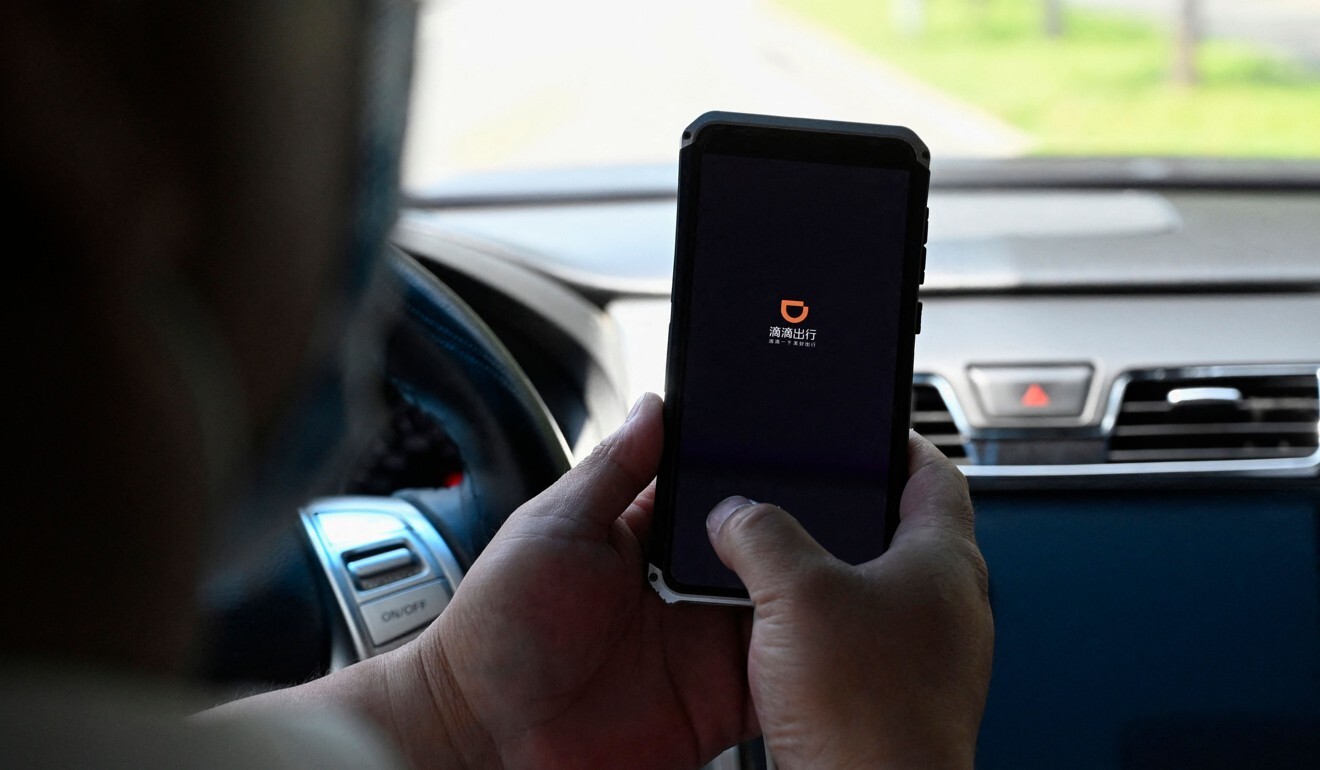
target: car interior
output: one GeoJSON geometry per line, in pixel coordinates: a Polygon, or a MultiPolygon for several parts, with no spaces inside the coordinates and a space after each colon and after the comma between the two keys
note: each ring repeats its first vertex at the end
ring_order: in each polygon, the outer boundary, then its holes
{"type": "MultiPolygon", "coordinates": [[[[1041,161],[952,162],[933,171],[927,273],[913,387],[913,425],[959,465],[971,484],[997,627],[994,673],[977,756],[983,767],[1300,766],[1315,756],[1320,710],[1320,363],[1312,332],[1320,318],[1320,267],[1311,251],[1320,236],[1320,167],[1294,164],[1243,169],[1193,163],[1041,161]]],[[[639,166],[586,175],[458,182],[410,199],[394,231],[394,270],[409,286],[409,315],[390,339],[390,380],[398,393],[396,418],[346,495],[311,502],[301,516],[325,580],[308,578],[322,598],[322,665],[338,666],[404,643],[434,616],[505,514],[567,468],[622,419],[633,393],[664,383],[633,379],[663,373],[675,196],[673,169],[639,166]]],[[[749,749],[720,758],[728,768],[758,761],[749,749]]],[[[250,677],[255,658],[236,645],[228,650],[250,677]]],[[[306,674],[270,665],[277,682],[306,674]]]]}
{"type": "MultiPolygon", "coordinates": [[[[913,387],[913,426],[962,467],[971,485],[997,626],[995,666],[977,760],[982,767],[1291,766],[1315,755],[1320,704],[1320,463],[1316,328],[1320,328],[1320,266],[1312,250],[1320,235],[1320,166],[1260,163],[1251,169],[1190,161],[1072,161],[1018,160],[936,164],[932,176],[927,273],[913,387]]],[[[673,170],[635,167],[557,180],[550,175],[450,185],[411,201],[395,230],[395,243],[489,318],[574,452],[587,451],[636,387],[617,367],[631,356],[663,362],[675,202],[673,170]]]]}
{"type": "MultiPolygon", "coordinates": [[[[970,482],[996,622],[994,671],[976,759],[983,768],[1311,767],[1320,752],[1320,264],[1320,164],[1314,161],[1171,156],[944,158],[935,144],[922,319],[915,355],[912,424],[958,464],[970,482]]],[[[391,268],[408,287],[409,312],[391,336],[387,367],[397,414],[343,495],[309,502],[300,515],[312,553],[295,585],[319,656],[229,646],[232,667],[213,670],[216,681],[291,681],[399,646],[435,616],[504,516],[592,449],[643,391],[663,392],[677,190],[675,163],[608,164],[461,172],[409,186],[394,230],[391,268]]],[[[722,755],[711,767],[764,767],[762,750],[748,746],[722,755]]]]}
{"type": "MultiPolygon", "coordinates": [[[[1320,746],[1320,160],[1137,155],[961,154],[934,140],[921,318],[911,391],[912,426],[955,462],[970,483],[995,620],[994,670],[976,754],[983,768],[1178,768],[1316,767],[1320,746]]],[[[286,515],[279,536],[209,574],[200,589],[206,650],[197,665],[203,678],[226,698],[298,683],[409,643],[440,613],[508,514],[561,476],[621,423],[642,392],[664,393],[674,244],[679,133],[694,111],[668,125],[637,127],[672,138],[670,159],[615,162],[610,136],[570,136],[579,146],[600,144],[602,163],[498,163],[441,175],[422,167],[404,187],[383,270],[402,303],[387,319],[377,375],[390,412],[371,444],[342,476],[286,515]]],[[[807,83],[797,66],[813,56],[862,76],[871,65],[805,43],[766,65],[807,83]]],[[[732,748],[708,766],[717,770],[773,766],[756,743],[732,748]]],[[[417,45],[474,51],[483,47],[422,25],[417,45]]],[[[495,28],[531,48],[578,50],[501,21],[495,28]]],[[[644,124],[618,106],[647,89],[630,86],[600,101],[625,124],[644,124]]],[[[425,137],[436,106],[414,99],[413,142],[425,137]]],[[[768,87],[766,99],[711,107],[795,110],[768,87]]],[[[427,12],[461,18],[478,4],[458,1],[427,12]]],[[[536,108],[552,116],[570,100],[552,91],[536,108]]],[[[469,70],[456,77],[484,93],[496,91],[469,70]]],[[[509,66],[530,82],[539,76],[515,56],[509,66]]],[[[434,83],[423,60],[414,88],[434,83]]],[[[545,145],[562,144],[562,135],[545,128],[545,145]]],[[[802,110],[827,111],[825,102],[801,102],[802,110]]]]}

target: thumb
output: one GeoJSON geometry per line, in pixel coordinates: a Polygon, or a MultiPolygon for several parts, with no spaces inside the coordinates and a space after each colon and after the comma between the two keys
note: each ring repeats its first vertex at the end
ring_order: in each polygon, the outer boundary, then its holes
{"type": "Polygon", "coordinates": [[[833,559],[805,530],[793,516],[777,506],[752,501],[740,496],[733,496],[716,505],[707,518],[708,535],[715,550],[723,563],[737,574],[747,588],[754,604],[762,597],[781,593],[780,589],[790,587],[798,582],[803,568],[833,559]]]}
{"type": "Polygon", "coordinates": [[[514,516],[520,520],[537,520],[562,532],[566,526],[598,538],[607,537],[612,525],[655,477],[663,441],[662,415],[663,403],[656,395],[647,392],[636,404],[623,425],[607,438],[587,457],[539,495],[523,505],[514,516]]]}

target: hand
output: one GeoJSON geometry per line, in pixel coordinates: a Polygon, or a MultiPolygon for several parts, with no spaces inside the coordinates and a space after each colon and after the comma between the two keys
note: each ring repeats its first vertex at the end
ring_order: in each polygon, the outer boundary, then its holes
{"type": "Polygon", "coordinates": [[[751,589],[756,617],[741,609],[664,604],[645,581],[641,546],[649,526],[661,440],[660,401],[647,395],[625,425],[558,483],[516,511],[471,570],[446,611],[417,641],[314,682],[229,704],[214,715],[340,706],[356,710],[391,735],[412,766],[697,767],[728,746],[764,731],[781,768],[969,765],[987,686],[993,630],[985,594],[984,566],[974,540],[964,479],[930,444],[914,436],[899,529],[889,553],[855,568],[829,557],[780,509],[733,498],[715,509],[708,523],[716,549],[751,589]]]}
{"type": "MultiPolygon", "coordinates": [[[[462,748],[465,765],[695,768],[727,747],[756,733],[745,676],[750,613],[690,605],[666,606],[646,582],[642,542],[649,524],[662,439],[661,400],[650,394],[638,403],[628,421],[591,455],[549,489],[516,511],[478,560],[442,616],[408,650],[420,680],[428,681],[450,745],[462,748]]],[[[409,748],[414,765],[426,757],[409,748]]]]}
{"type": "Polygon", "coordinates": [[[711,540],[724,563],[739,574],[756,607],[748,665],[752,699],[768,744],[780,768],[971,767],[977,733],[988,690],[993,640],[985,564],[975,541],[972,510],[964,477],[932,444],[914,433],[909,440],[909,476],[900,507],[900,523],[890,549],[876,560],[854,567],[829,556],[789,514],[771,505],[731,497],[713,510],[707,521],[711,540]]]}

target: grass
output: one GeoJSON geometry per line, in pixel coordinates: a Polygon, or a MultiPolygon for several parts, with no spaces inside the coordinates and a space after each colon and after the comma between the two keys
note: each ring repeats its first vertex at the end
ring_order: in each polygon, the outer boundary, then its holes
{"type": "Polygon", "coordinates": [[[1036,138],[1035,154],[1145,154],[1299,158],[1320,156],[1320,74],[1244,43],[1207,39],[1197,50],[1201,81],[1191,88],[1175,85],[1169,75],[1173,59],[1172,34],[1150,22],[1104,11],[1067,8],[1064,37],[1051,39],[1043,35],[1040,0],[926,0],[926,23],[920,35],[905,36],[891,24],[890,0],[777,0],[784,5],[850,39],[864,49],[963,100],[980,107],[1036,138]]]}

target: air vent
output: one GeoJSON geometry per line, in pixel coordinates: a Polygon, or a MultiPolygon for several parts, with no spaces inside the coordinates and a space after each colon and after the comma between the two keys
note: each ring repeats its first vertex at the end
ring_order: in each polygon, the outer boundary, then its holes
{"type": "Polygon", "coordinates": [[[968,461],[964,437],[960,433],[944,400],[940,393],[934,386],[927,384],[914,384],[912,391],[912,427],[939,448],[945,455],[958,464],[966,464],[968,461]]]}
{"type": "Polygon", "coordinates": [[[1108,460],[1115,463],[1140,462],[1270,459],[1308,457],[1317,451],[1320,394],[1315,373],[1301,374],[1247,375],[1241,376],[1169,377],[1158,371],[1140,374],[1128,383],[1110,440],[1108,460]]]}

